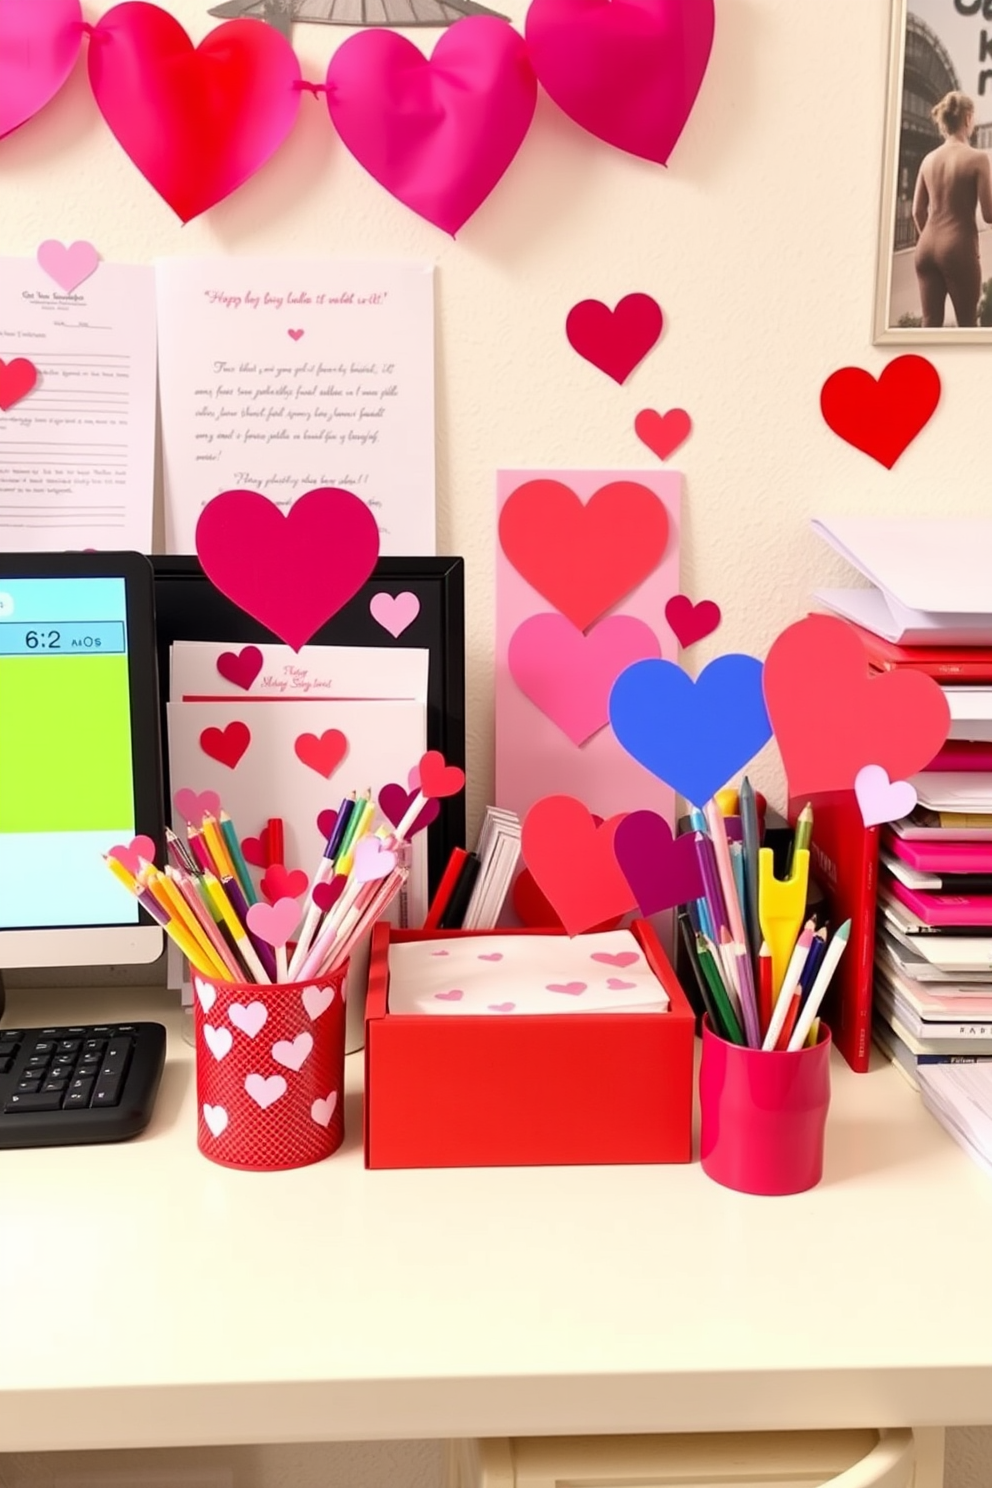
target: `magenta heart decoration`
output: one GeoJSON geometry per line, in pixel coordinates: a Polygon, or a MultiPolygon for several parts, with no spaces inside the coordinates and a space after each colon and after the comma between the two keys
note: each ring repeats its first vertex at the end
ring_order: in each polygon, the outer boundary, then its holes
{"type": "Polygon", "coordinates": [[[611,688],[622,671],[637,660],[662,657],[660,643],[651,628],[639,618],[623,615],[609,616],[584,633],[561,613],[538,613],[523,621],[511,636],[508,651],[508,668],[518,688],[578,747],[609,723],[609,699],[611,688]]]}
{"type": "Polygon", "coordinates": [[[183,222],[191,220],[236,190],[265,164],[292,130],[300,106],[300,67],[290,43],[276,29],[244,18],[223,22],[195,47],[180,23],[168,12],[143,0],[129,0],[108,10],[95,27],[88,51],[89,77],[94,98],[110,130],[134,164],[183,222]]]}
{"type": "MultiPolygon", "coordinates": [[[[402,785],[394,782],[383,786],[378,797],[378,804],[384,816],[394,827],[398,827],[419,793],[415,788],[407,792],[402,785]]],[[[440,809],[440,800],[432,798],[428,800],[406,835],[408,840],[416,833],[427,827],[438,817],[440,809]]]]}
{"type": "Polygon", "coordinates": [[[270,905],[260,901],[250,906],[247,912],[246,921],[248,929],[261,940],[276,949],[282,949],[291,938],[300,919],[300,908],[295,898],[285,897],[270,905]]]}
{"type": "Polygon", "coordinates": [[[78,240],[67,246],[57,240],[49,239],[41,243],[36,254],[36,259],[43,272],[68,294],[72,293],[77,287],[95,272],[100,262],[98,251],[88,241],[78,240]]]}
{"type": "Polygon", "coordinates": [[[526,37],[531,60],[541,85],[559,107],[580,127],[618,149],[664,165],[668,160],[690,114],[709,62],[715,22],[713,0],[531,0],[526,19],[526,37]]]}
{"type": "Polygon", "coordinates": [[[120,844],[112,847],[107,855],[119,861],[134,877],[139,873],[141,864],[139,859],[154,864],[155,852],[155,842],[147,835],[139,835],[132,839],[130,844],[120,844]]]}
{"type": "Polygon", "coordinates": [[[687,595],[678,594],[669,599],[665,607],[666,619],[681,647],[686,648],[713,633],[721,623],[721,610],[713,600],[703,600],[694,604],[687,595]]]}
{"type": "Polygon", "coordinates": [[[238,652],[223,652],[217,657],[216,668],[221,677],[246,691],[250,689],[264,666],[262,651],[257,646],[249,645],[244,647],[238,652]]]}
{"type": "Polygon", "coordinates": [[[673,839],[670,825],[658,814],[649,810],[638,810],[627,815],[619,822],[614,839],[614,851],[621,869],[637,901],[641,914],[647,916],[702,897],[704,892],[699,864],[692,834],[673,839]]]}
{"type": "Polygon", "coordinates": [[[353,874],[358,883],[363,884],[382,879],[396,867],[397,858],[395,853],[385,848],[380,839],[374,836],[365,836],[356,844],[353,854],[353,874]]]}
{"type": "MultiPolygon", "coordinates": [[[[237,489],[222,493],[205,505],[196,526],[196,551],[209,580],[236,605],[297,651],[359,591],[374,569],[379,553],[379,531],[373,514],[361,499],[345,490],[325,487],[308,491],[284,514],[274,502],[260,493],[237,489]]],[[[259,30],[269,29],[248,21],[259,30]]]]}
{"type": "Polygon", "coordinates": [[[12,132],[35,115],[59,92],[71,72],[79,52],[83,33],[83,17],[79,0],[10,0],[0,6],[0,138],[12,132]]]}
{"type": "Polygon", "coordinates": [[[324,839],[329,839],[337,822],[338,810],[331,808],[325,808],[318,815],[316,819],[317,830],[324,839]]]}
{"type": "Polygon", "coordinates": [[[448,233],[455,234],[489,196],[513,160],[528,131],[536,105],[537,85],[523,38],[508,23],[490,16],[468,15],[443,32],[428,60],[413,43],[395,32],[377,28],[354,33],[334,52],[326,76],[328,110],[342,141],[368,173],[404,205],[448,233]]]}
{"type": "Polygon", "coordinates": [[[329,911],[340,897],[346,882],[346,875],[336,873],[331,880],[316,883],[311,892],[311,898],[314,904],[323,912],[329,911]]]}
{"type": "Polygon", "coordinates": [[[189,824],[198,828],[202,823],[205,815],[209,813],[215,817],[219,817],[221,809],[221,800],[216,792],[209,790],[198,793],[190,788],[179,788],[174,794],[173,798],[176,811],[189,824]]]}

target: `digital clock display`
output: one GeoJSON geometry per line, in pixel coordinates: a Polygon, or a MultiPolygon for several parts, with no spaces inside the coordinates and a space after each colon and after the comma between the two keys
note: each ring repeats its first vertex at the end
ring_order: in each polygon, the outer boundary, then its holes
{"type": "Polygon", "coordinates": [[[0,553],[0,930],[120,924],[138,917],[101,861],[101,854],[133,837],[135,818],[126,587],[123,577],[23,578],[5,577],[0,553]]]}

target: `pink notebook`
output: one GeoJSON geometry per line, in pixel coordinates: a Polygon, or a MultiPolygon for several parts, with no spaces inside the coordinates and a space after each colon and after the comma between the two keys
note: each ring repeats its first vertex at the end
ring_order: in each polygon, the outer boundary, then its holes
{"type": "Polygon", "coordinates": [[[992,872],[992,844],[983,842],[971,843],[941,841],[929,842],[904,839],[893,833],[885,833],[885,846],[898,858],[920,872],[948,874],[992,872]]]}
{"type": "Polygon", "coordinates": [[[992,927],[992,896],[984,895],[955,896],[929,893],[910,889],[886,873],[885,886],[892,895],[909,909],[923,925],[931,927],[992,927]]]}

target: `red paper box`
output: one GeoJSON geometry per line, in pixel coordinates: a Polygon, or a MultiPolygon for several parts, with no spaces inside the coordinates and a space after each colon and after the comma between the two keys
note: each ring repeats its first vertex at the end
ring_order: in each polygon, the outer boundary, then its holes
{"type": "MultiPolygon", "coordinates": [[[[388,1008],[388,951],[390,943],[492,932],[399,931],[380,921],[373,933],[365,1025],[364,1163],[371,1168],[688,1162],[691,1158],[694,1016],[672,968],[650,924],[637,920],[631,927],[650,967],[671,999],[668,1013],[593,1013],[513,1017],[390,1015],[388,1008]]],[[[508,930],[504,934],[544,934],[548,931],[508,930]]]]}

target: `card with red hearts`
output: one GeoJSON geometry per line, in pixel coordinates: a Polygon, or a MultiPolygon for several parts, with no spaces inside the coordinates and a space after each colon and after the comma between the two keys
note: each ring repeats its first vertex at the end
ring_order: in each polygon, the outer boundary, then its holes
{"type": "MultiPolygon", "coordinates": [[[[284,821],[284,870],[269,883],[262,883],[262,867],[253,864],[253,879],[266,898],[296,894],[295,870],[305,879],[320,858],[327,837],[319,828],[329,802],[372,789],[374,799],[387,784],[406,781],[411,762],[426,757],[426,697],[429,656],[421,649],[304,647],[297,653],[287,646],[262,644],[246,661],[236,648],[217,643],[185,642],[173,646],[168,714],[170,777],[196,792],[214,790],[241,831],[250,832],[270,816],[284,821]]],[[[426,834],[419,832],[412,839],[408,903],[410,918],[416,924],[427,910],[426,834]]]]}

